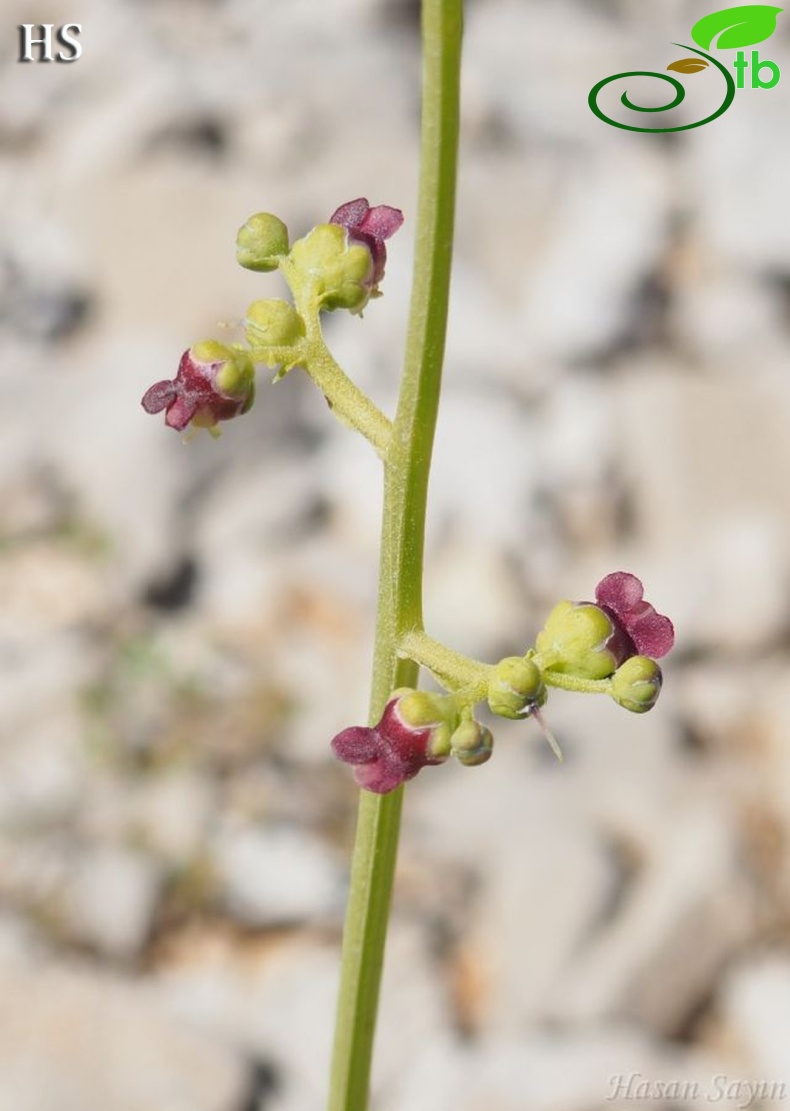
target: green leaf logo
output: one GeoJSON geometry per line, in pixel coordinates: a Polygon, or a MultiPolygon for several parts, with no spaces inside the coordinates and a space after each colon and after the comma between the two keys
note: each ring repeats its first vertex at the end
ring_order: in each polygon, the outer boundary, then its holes
{"type": "Polygon", "coordinates": [[[775,29],[777,16],[783,9],[777,6],[761,5],[741,5],[714,12],[697,21],[692,28],[691,33],[693,40],[704,49],[711,49],[716,38],[715,49],[732,49],[756,44],[770,37],[775,29]]]}

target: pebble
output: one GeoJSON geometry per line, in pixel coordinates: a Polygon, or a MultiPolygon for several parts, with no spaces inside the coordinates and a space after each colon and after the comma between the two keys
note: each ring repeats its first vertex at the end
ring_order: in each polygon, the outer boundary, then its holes
{"type": "Polygon", "coordinates": [[[151,858],[137,851],[114,845],[100,845],[86,851],[78,860],[69,881],[65,899],[66,926],[74,938],[92,947],[105,956],[118,959],[129,959],[137,956],[146,942],[152,926],[163,879],[161,871],[151,858]]]}
{"type": "MultiPolygon", "coordinates": [[[[80,0],[84,55],[76,66],[6,66],[0,74],[1,361],[0,530],[0,1111],[293,1111],[324,1105],[355,794],[347,769],[330,764],[329,737],[368,712],[382,473],[368,446],[332,422],[323,398],[298,370],[274,388],[262,373],[257,407],[214,442],[202,434],[188,444],[139,409],[143,390],[174,373],[182,350],[204,335],[234,340],[248,302],[283,293],[276,277],[245,272],[234,263],[234,231],[253,211],[279,212],[295,238],[354,195],[402,207],[407,222],[389,247],[384,295],[359,317],[330,315],[325,333],[340,362],[388,414],[394,413],[414,258],[419,62],[415,4],[360,0],[261,6],[256,0],[211,5],[80,0]],[[192,568],[190,588],[168,608],[154,590],[180,567],[192,568]],[[178,881],[196,875],[198,898],[178,900],[178,881]]],[[[587,92],[603,75],[646,66],[690,32],[679,2],[490,0],[467,4],[462,142],[452,306],[426,533],[425,612],[430,632],[480,659],[525,650],[556,598],[587,598],[607,571],[633,570],[678,630],[660,706],[641,719],[601,700],[553,692],[545,713],[567,756],[558,767],[534,722],[496,723],[495,757],[483,768],[428,768],[408,788],[373,1084],[380,1111],[570,1111],[610,1105],[611,1076],[780,1078],[786,1063],[788,975],[784,929],[790,905],[788,719],[790,388],[787,370],[787,104],[782,90],[740,90],[726,118],[681,137],[634,136],[605,126],[588,111],[587,92]]],[[[790,67],[781,19],[760,53],[790,67]]],[[[23,0],[8,0],[9,27],[29,18],[23,0]]]]}
{"type": "Polygon", "coordinates": [[[0,984],[4,1007],[0,1008],[0,1111],[151,1111],[153,1107],[176,1111],[229,1111],[240,1106],[249,1085],[247,1068],[235,1052],[197,1030],[188,1019],[171,1019],[146,988],[82,966],[67,967],[45,961],[36,965],[1,967],[0,984]]]}
{"type": "Polygon", "coordinates": [[[285,828],[275,829],[239,828],[221,832],[211,850],[216,869],[221,900],[229,913],[243,924],[258,927],[284,926],[305,921],[313,923],[327,918],[336,918],[341,909],[342,887],[342,871],[330,850],[322,841],[302,830],[285,828]]]}

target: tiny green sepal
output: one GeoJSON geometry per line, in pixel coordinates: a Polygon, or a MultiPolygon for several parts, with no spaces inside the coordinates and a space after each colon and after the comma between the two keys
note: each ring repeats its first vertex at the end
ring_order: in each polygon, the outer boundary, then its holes
{"type": "Polygon", "coordinates": [[[426,747],[426,755],[435,760],[445,760],[452,753],[452,727],[445,722],[433,726],[426,747]]]}
{"type": "Polygon", "coordinates": [[[649,711],[655,704],[661,691],[662,681],[662,672],[660,666],[653,660],[644,656],[632,656],[615,671],[611,681],[611,696],[622,707],[632,712],[641,713],[649,711]]]}
{"type": "Polygon", "coordinates": [[[237,260],[242,267],[255,271],[264,272],[276,270],[282,257],[288,254],[289,247],[287,226],[277,217],[268,213],[259,213],[250,217],[237,233],[237,260]]]}
{"type": "Polygon", "coordinates": [[[430,729],[430,735],[426,749],[427,754],[434,759],[445,760],[451,753],[453,732],[458,724],[459,716],[457,705],[453,695],[419,690],[402,689],[393,693],[393,698],[398,698],[399,714],[403,722],[412,729],[430,729]]]}
{"type": "Polygon", "coordinates": [[[242,413],[247,412],[253,403],[255,388],[255,372],[248,351],[239,345],[225,347],[217,342],[209,340],[198,343],[192,349],[194,357],[208,362],[222,359],[224,354],[225,361],[216,374],[216,384],[220,391],[230,397],[243,399],[242,413]]]}
{"type": "Polygon", "coordinates": [[[403,721],[413,729],[442,724],[446,724],[454,728],[458,720],[458,713],[453,696],[434,692],[401,688],[394,692],[391,697],[399,699],[399,714],[403,721]]]}

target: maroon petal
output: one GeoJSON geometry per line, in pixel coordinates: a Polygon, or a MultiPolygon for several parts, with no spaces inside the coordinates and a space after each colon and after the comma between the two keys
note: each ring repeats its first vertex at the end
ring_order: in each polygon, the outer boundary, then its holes
{"type": "Polygon", "coordinates": [[[403,766],[400,761],[389,759],[386,755],[375,761],[354,768],[354,777],[358,785],[362,788],[377,794],[385,794],[393,790],[406,780],[414,776],[417,770],[411,771],[403,766]]]}
{"type": "Polygon", "coordinates": [[[329,219],[329,223],[340,225],[349,229],[358,227],[370,209],[369,203],[366,198],[359,198],[339,206],[329,219]]]}
{"type": "Polygon", "coordinates": [[[596,599],[600,604],[608,606],[617,614],[621,616],[625,615],[641,602],[643,598],[643,585],[637,577],[629,573],[623,572],[616,572],[608,575],[598,583],[595,592],[596,599]]]}
{"type": "Polygon", "coordinates": [[[367,765],[379,757],[382,745],[381,740],[374,729],[362,727],[350,727],[335,736],[330,745],[334,753],[340,760],[353,765],[367,765]]]}
{"type": "Polygon", "coordinates": [[[141,403],[146,412],[153,414],[160,412],[173,402],[177,395],[175,381],[163,380],[152,385],[143,396],[141,403]]]}
{"type": "Polygon", "coordinates": [[[400,228],[404,220],[402,212],[395,208],[385,205],[380,205],[369,209],[357,224],[358,230],[371,235],[380,240],[388,239],[400,228]]]}
{"type": "Polygon", "coordinates": [[[672,649],[674,642],[674,626],[669,618],[656,612],[650,605],[649,612],[629,623],[629,633],[636,647],[639,654],[655,659],[665,656],[672,649]]]}
{"type": "Polygon", "coordinates": [[[638,654],[656,659],[666,655],[674,644],[674,629],[670,619],[656,612],[653,606],[643,599],[643,585],[637,577],[625,572],[615,572],[605,577],[598,585],[595,592],[597,602],[614,613],[624,627],[634,644],[638,654]]]}
{"type": "Polygon", "coordinates": [[[364,283],[373,291],[384,275],[386,252],[384,241],[396,232],[403,222],[403,215],[401,210],[382,204],[371,209],[366,198],[358,198],[339,207],[333,214],[329,222],[345,227],[351,239],[366,246],[371,253],[372,263],[371,273],[364,283]]]}
{"type": "Polygon", "coordinates": [[[431,735],[430,727],[416,728],[404,722],[399,713],[399,698],[394,698],[387,703],[381,719],[376,728],[384,743],[388,759],[398,762],[405,769],[414,769],[408,777],[416,774],[428,762],[427,748],[431,735]]]}
{"type": "Polygon", "coordinates": [[[372,265],[370,274],[365,283],[373,287],[383,278],[386,264],[386,248],[383,241],[365,232],[355,228],[348,231],[349,236],[353,241],[366,245],[371,255],[372,265]]]}
{"type": "Polygon", "coordinates": [[[194,399],[179,395],[168,408],[165,419],[166,425],[178,431],[183,431],[195,415],[198,409],[198,404],[194,399]]]}

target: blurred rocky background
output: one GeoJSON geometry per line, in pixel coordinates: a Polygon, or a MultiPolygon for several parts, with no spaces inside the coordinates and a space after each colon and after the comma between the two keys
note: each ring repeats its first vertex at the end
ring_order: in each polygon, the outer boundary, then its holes
{"type": "MultiPolygon", "coordinates": [[[[71,0],[4,0],[0,22],[0,936],[0,1111],[305,1111],[323,1106],[356,792],[347,769],[329,758],[330,736],[366,716],[379,524],[379,470],[366,445],[332,423],[322,398],[297,372],[261,393],[250,416],[186,444],[138,405],[149,383],[174,374],[182,349],[203,336],[231,337],[250,300],[278,294],[278,279],[235,266],[234,231],[255,210],[275,211],[298,235],[356,195],[403,208],[408,223],[391,244],[384,297],[364,314],[326,322],[336,355],[387,411],[396,397],[410,281],[419,103],[418,4],[412,0],[71,0]],[[81,22],[83,55],[76,64],[19,65],[17,24],[81,22]]],[[[688,0],[469,0],[467,16],[462,169],[446,385],[431,492],[426,608],[429,631],[460,649],[489,660],[524,649],[558,597],[587,598],[605,572],[632,569],[679,633],[658,709],[639,719],[610,704],[555,691],[546,712],[567,756],[558,767],[533,724],[498,724],[495,757],[483,769],[431,768],[409,787],[375,1070],[375,1111],[587,1111],[607,1107],[782,1107],[790,1102],[790,227],[790,21],[759,49],[786,72],[775,90],[743,90],[721,120],[677,136],[644,136],[604,126],[587,108],[588,89],[605,75],[664,61],[710,6],[688,0]]]]}

